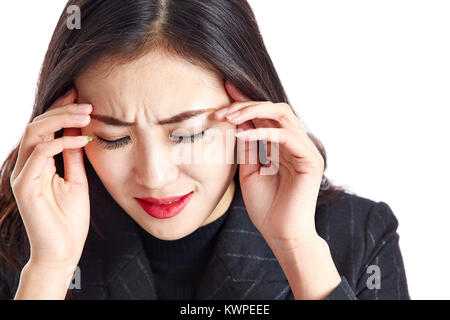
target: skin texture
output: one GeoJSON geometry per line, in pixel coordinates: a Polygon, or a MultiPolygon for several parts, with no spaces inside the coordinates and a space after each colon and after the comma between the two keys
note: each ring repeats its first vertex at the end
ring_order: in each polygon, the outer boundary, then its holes
{"type": "Polygon", "coordinates": [[[129,64],[118,66],[111,72],[105,73],[105,66],[95,66],[75,79],[78,93],[77,103],[92,103],[93,109],[90,124],[80,130],[82,134],[91,136],[95,139],[84,148],[87,157],[108,191],[120,206],[143,228],[154,236],[163,240],[174,240],[187,236],[198,228],[215,220],[227,211],[234,194],[234,183],[233,178],[237,166],[231,161],[227,164],[224,157],[226,153],[234,155],[235,141],[230,143],[225,139],[227,130],[235,131],[235,125],[214,119],[213,114],[215,109],[228,105],[232,102],[226,91],[222,80],[215,75],[178,58],[161,55],[156,50],[129,64]],[[189,204],[177,215],[168,219],[159,219],[149,216],[134,198],[150,197],[161,198],[186,194],[194,190],[189,204]],[[159,125],[157,122],[184,111],[211,108],[209,112],[179,123],[159,125]],[[193,143],[183,143],[177,144],[169,138],[170,134],[188,136],[213,128],[220,136],[206,133],[205,137],[193,143]],[[202,164],[189,161],[178,163],[171,153],[175,150],[199,154],[206,159],[202,164]],[[137,122],[134,127],[116,127],[99,122],[93,115],[104,115],[114,117],[127,122],[137,122]],[[98,137],[109,140],[116,140],[127,136],[131,138],[127,145],[109,151],[98,143],[98,137]],[[185,135],[174,130],[186,129],[185,135]]]}

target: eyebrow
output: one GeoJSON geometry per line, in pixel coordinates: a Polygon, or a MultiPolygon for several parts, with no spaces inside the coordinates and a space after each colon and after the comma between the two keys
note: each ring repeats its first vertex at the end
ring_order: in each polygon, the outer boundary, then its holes
{"type": "MultiPolygon", "coordinates": [[[[183,112],[167,119],[161,120],[156,123],[159,125],[178,123],[190,119],[204,113],[215,110],[217,110],[220,108],[205,108],[207,109],[192,110],[183,112]]],[[[108,125],[122,127],[130,127],[136,125],[136,122],[126,122],[116,118],[108,116],[91,114],[91,118],[95,119],[104,123],[108,125]]]]}

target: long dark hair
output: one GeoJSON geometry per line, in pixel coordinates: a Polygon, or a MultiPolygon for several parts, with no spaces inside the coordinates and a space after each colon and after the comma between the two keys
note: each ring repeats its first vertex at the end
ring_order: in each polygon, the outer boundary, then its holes
{"type": "MultiPolygon", "coordinates": [[[[88,0],[70,0],[66,5],[53,34],[41,69],[34,105],[29,122],[46,111],[58,97],[74,86],[74,81],[79,74],[94,64],[101,63],[109,63],[115,65],[135,59],[154,49],[179,56],[198,66],[215,72],[224,79],[228,79],[245,94],[253,100],[279,102],[290,104],[264,43],[252,9],[246,0],[138,0],[116,1],[88,0]],[[68,28],[72,4],[79,7],[81,15],[81,28],[68,28]]],[[[22,269],[27,260],[23,260],[22,255],[29,256],[29,241],[17,207],[10,183],[10,176],[17,160],[19,144],[4,161],[0,171],[1,178],[0,193],[0,265],[12,267],[18,271],[22,269]]],[[[324,203],[337,196],[344,189],[332,184],[324,174],[318,198],[318,205],[324,203]]],[[[326,152],[320,141],[309,132],[308,135],[324,157],[326,169],[326,152]]],[[[62,153],[55,156],[56,168],[63,168],[62,153]]],[[[62,129],[55,134],[55,138],[62,137],[62,129]]],[[[66,299],[72,298],[69,289],[66,299]]],[[[0,279],[0,283],[4,283],[6,279],[0,279]]]]}

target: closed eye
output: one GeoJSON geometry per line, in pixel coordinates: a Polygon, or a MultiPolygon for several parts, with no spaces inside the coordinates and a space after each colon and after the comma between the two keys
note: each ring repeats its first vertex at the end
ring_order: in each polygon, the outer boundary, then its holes
{"type": "MultiPolygon", "coordinates": [[[[106,149],[111,150],[119,148],[129,144],[131,139],[128,135],[124,137],[116,140],[109,140],[98,137],[96,138],[97,143],[106,149]]],[[[203,138],[204,138],[205,134],[207,130],[204,130],[199,133],[189,136],[181,136],[171,135],[170,140],[178,144],[181,143],[194,143],[203,138]]]]}
{"type": "Polygon", "coordinates": [[[131,137],[128,136],[115,140],[112,141],[104,139],[100,137],[97,137],[96,142],[104,148],[110,150],[116,149],[124,146],[128,144],[130,140],[130,138],[131,137]]]}
{"type": "Polygon", "coordinates": [[[201,139],[204,137],[205,133],[206,130],[205,130],[201,132],[190,136],[181,136],[171,135],[170,137],[171,141],[173,141],[177,143],[194,143],[200,139],[201,139]]]}

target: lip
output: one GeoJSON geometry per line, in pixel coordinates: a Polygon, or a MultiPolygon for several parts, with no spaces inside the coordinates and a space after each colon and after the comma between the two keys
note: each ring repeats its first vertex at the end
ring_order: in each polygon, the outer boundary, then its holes
{"type": "Polygon", "coordinates": [[[165,219],[170,218],[176,215],[181,212],[188,203],[193,193],[193,191],[183,196],[179,196],[161,199],[148,197],[149,198],[135,198],[144,210],[151,216],[155,218],[161,219],[165,219]],[[179,201],[170,204],[168,203],[179,199],[179,201]]]}

